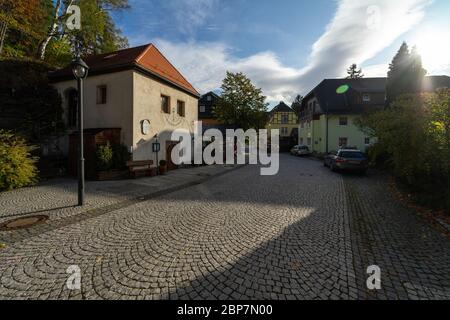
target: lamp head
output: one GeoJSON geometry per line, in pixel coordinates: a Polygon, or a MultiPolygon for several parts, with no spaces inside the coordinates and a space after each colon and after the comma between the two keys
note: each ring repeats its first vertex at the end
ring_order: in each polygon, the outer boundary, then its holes
{"type": "Polygon", "coordinates": [[[72,65],[71,63],[73,73],[77,80],[78,79],[86,79],[87,77],[89,68],[85,62],[79,57],[78,57],[72,61],[72,65]]]}

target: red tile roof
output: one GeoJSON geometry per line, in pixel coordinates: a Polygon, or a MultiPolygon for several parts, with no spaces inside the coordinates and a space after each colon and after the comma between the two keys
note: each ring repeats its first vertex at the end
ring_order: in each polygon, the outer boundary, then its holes
{"type": "MultiPolygon", "coordinates": [[[[105,54],[93,55],[83,58],[90,69],[89,74],[100,74],[116,70],[134,68],[140,69],[153,75],[197,96],[199,96],[198,92],[183,76],[164,56],[152,43],[147,45],[125,49],[110,53],[105,54]]],[[[54,81],[56,81],[73,77],[71,67],[69,66],[50,74],[50,78],[54,81]]]]}

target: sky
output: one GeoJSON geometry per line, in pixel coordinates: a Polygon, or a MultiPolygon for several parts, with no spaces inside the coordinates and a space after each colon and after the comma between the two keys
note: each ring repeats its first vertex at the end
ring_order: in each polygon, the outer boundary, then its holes
{"type": "Polygon", "coordinates": [[[130,0],[131,9],[113,15],[118,26],[128,38],[131,46],[153,43],[201,93],[219,89],[226,72],[243,72],[259,87],[272,105],[280,101],[291,103],[297,94],[305,95],[325,78],[345,77],[348,66],[353,63],[360,65],[366,77],[386,76],[389,64],[403,41],[417,46],[422,55],[424,66],[430,75],[450,75],[450,1],[445,0],[218,0],[130,0]]]}

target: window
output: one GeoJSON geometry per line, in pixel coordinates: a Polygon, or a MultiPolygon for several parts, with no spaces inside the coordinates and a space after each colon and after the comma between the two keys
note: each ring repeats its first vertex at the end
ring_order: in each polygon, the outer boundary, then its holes
{"type": "Polygon", "coordinates": [[[288,128],[286,127],[282,127],[281,130],[281,135],[283,136],[287,136],[288,134],[288,128]]]}
{"type": "Polygon", "coordinates": [[[304,122],[302,120],[301,125],[302,130],[304,127],[304,122]]]}
{"type": "Polygon", "coordinates": [[[370,138],[366,137],[365,140],[365,145],[370,145],[370,138]]]}
{"type": "Polygon", "coordinates": [[[346,147],[348,144],[348,138],[341,137],[340,139],[339,137],[339,147],[346,147]]]}
{"type": "Polygon", "coordinates": [[[205,113],[206,111],[206,107],[203,105],[201,105],[200,108],[200,113],[205,113]]]}
{"type": "Polygon", "coordinates": [[[370,94],[363,94],[363,101],[365,102],[369,102],[371,101],[371,97],[370,94]]]}
{"type": "Polygon", "coordinates": [[[313,139],[309,138],[307,140],[307,145],[310,146],[311,146],[312,142],[312,140],[313,139]]]}
{"type": "Polygon", "coordinates": [[[289,115],[282,115],[281,118],[281,124],[288,124],[289,122],[289,115]]]}
{"type": "Polygon", "coordinates": [[[177,112],[179,116],[184,117],[185,117],[185,102],[178,100],[177,103],[177,112]]]}
{"type": "Polygon", "coordinates": [[[348,124],[348,118],[346,117],[340,117],[339,121],[339,125],[342,126],[347,126],[348,124]]]}
{"type": "Polygon", "coordinates": [[[212,101],[212,98],[209,94],[207,97],[207,101],[209,102],[212,101]]]}
{"type": "Polygon", "coordinates": [[[97,104],[106,104],[107,100],[107,86],[103,85],[97,87],[97,104]]]}
{"type": "Polygon", "coordinates": [[[161,95],[161,108],[164,113],[170,114],[170,97],[163,95],[161,95]]]}
{"type": "Polygon", "coordinates": [[[304,139],[302,138],[300,138],[299,141],[302,146],[304,142],[304,139]]]}

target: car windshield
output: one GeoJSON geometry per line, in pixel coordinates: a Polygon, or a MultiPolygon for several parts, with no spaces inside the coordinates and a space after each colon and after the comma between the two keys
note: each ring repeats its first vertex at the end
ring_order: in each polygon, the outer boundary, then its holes
{"type": "Polygon", "coordinates": [[[361,159],[365,158],[365,155],[363,153],[359,152],[355,152],[345,151],[346,152],[341,152],[340,151],[339,156],[343,158],[357,159],[361,159]]]}

